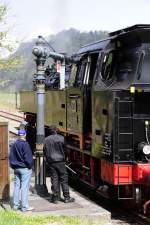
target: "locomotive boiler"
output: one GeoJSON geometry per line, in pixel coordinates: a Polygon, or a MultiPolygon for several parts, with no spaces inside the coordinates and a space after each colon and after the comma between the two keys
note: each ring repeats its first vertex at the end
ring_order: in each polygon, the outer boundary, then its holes
{"type": "MultiPolygon", "coordinates": [[[[46,88],[45,97],[45,118],[44,123],[46,136],[48,126],[53,124],[57,126],[66,139],[67,147],[69,153],[68,158],[70,167],[75,170],[81,180],[92,187],[95,191],[106,197],[120,200],[126,202],[130,201],[132,206],[144,207],[144,213],[148,212],[150,200],[150,25],[137,25],[110,33],[108,38],[82,47],[78,52],[71,57],[72,60],[68,61],[70,71],[67,80],[67,85],[64,89],[53,88],[53,84],[46,88]]],[[[20,108],[25,114],[26,120],[30,126],[29,129],[34,135],[36,128],[36,95],[35,91],[22,91],[20,94],[20,108]]],[[[30,132],[30,145],[34,146],[33,136],[30,132]]]]}

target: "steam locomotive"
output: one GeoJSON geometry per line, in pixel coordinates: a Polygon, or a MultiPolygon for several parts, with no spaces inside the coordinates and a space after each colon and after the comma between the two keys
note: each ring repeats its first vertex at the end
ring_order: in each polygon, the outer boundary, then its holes
{"type": "MultiPolygon", "coordinates": [[[[61,90],[52,85],[47,85],[45,96],[45,134],[47,135],[48,126],[52,124],[56,125],[65,137],[69,154],[68,156],[71,168],[77,173],[79,178],[85,183],[92,187],[95,191],[104,196],[111,199],[116,199],[130,203],[135,207],[144,207],[144,213],[149,212],[150,194],[150,93],[150,25],[136,25],[110,33],[108,38],[82,47],[77,53],[73,55],[71,64],[69,64],[70,70],[67,81],[67,87],[61,90]]],[[[26,120],[30,125],[30,143],[34,146],[35,141],[33,137],[36,131],[36,91],[22,91],[20,94],[20,108],[25,114],[26,120]]]]}

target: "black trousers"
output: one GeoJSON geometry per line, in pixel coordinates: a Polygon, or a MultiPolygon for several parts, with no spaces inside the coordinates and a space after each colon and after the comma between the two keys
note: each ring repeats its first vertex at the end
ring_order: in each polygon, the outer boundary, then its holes
{"type": "Polygon", "coordinates": [[[59,197],[60,187],[59,185],[61,185],[62,190],[64,198],[66,198],[70,197],[69,191],[68,180],[68,175],[67,170],[65,166],[65,162],[54,162],[56,163],[49,164],[49,168],[51,180],[52,185],[51,188],[52,192],[54,196],[59,197]]]}

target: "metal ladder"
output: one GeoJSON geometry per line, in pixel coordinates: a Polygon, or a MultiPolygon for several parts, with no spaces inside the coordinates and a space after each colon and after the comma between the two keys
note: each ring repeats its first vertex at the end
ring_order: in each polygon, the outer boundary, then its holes
{"type": "MultiPolygon", "coordinates": [[[[118,156],[119,156],[119,152],[124,151],[131,152],[130,157],[132,154],[132,157],[130,163],[134,164],[133,163],[134,156],[133,145],[133,138],[134,140],[133,131],[133,101],[131,100],[121,100],[117,98],[118,106],[117,104],[118,121],[117,120],[118,128],[117,142],[118,148],[117,147],[118,152],[118,156]],[[130,141],[131,140],[132,140],[130,144],[131,147],[129,148],[125,148],[127,147],[120,148],[121,142],[121,137],[127,138],[128,136],[130,141]],[[121,109],[121,104],[126,104],[129,108],[129,112],[126,114],[128,115],[120,115],[121,109]],[[121,121],[122,119],[124,123],[128,121],[129,128],[128,131],[124,131],[122,127],[121,129],[121,121]],[[131,145],[132,142],[132,147],[131,145]]],[[[117,189],[118,199],[120,200],[129,199],[133,199],[134,197],[134,186],[133,182],[131,185],[133,186],[131,187],[132,191],[131,196],[127,197],[123,197],[121,194],[120,185],[121,187],[120,178],[120,169],[122,164],[127,167],[130,167],[127,165],[125,165],[125,163],[128,163],[129,165],[129,161],[127,160],[121,160],[120,162],[119,157],[117,162],[118,170],[118,185],[117,189]]],[[[132,174],[132,179],[133,177],[133,172],[132,174]]]]}

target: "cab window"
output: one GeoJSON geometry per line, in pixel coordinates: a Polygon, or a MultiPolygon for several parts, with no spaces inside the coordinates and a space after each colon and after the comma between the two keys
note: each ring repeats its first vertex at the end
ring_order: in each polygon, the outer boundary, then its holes
{"type": "Polygon", "coordinates": [[[78,66],[77,68],[77,64],[74,63],[72,66],[70,79],[69,84],[69,86],[74,86],[77,72],[78,66]]]}
{"type": "Polygon", "coordinates": [[[110,53],[106,53],[103,57],[102,65],[101,70],[100,76],[101,74],[101,79],[105,81],[105,80],[109,80],[112,79],[113,74],[114,58],[114,53],[112,52],[108,52],[110,53]]]}

